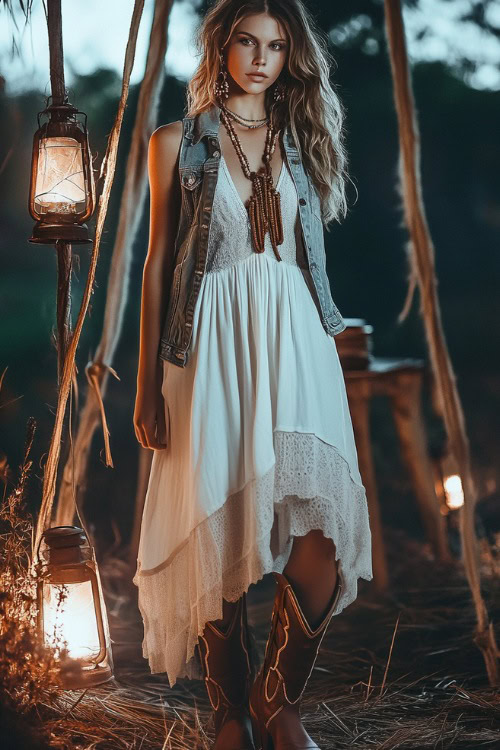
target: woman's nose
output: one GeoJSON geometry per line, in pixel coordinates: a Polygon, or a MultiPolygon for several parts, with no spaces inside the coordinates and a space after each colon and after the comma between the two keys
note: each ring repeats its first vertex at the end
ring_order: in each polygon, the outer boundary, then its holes
{"type": "Polygon", "coordinates": [[[259,64],[265,64],[265,57],[263,51],[259,48],[256,52],[254,59],[254,63],[259,64]]]}

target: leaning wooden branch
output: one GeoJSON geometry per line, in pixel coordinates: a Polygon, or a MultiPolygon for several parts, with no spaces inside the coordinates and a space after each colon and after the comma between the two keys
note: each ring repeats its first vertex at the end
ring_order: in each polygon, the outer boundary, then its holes
{"type": "MultiPolygon", "coordinates": [[[[400,152],[398,189],[403,201],[406,224],[409,230],[408,257],[411,269],[410,282],[410,297],[416,280],[420,289],[421,309],[431,359],[432,369],[452,455],[460,467],[464,494],[464,505],[461,512],[460,524],[464,564],[476,611],[477,625],[474,641],[482,651],[490,684],[498,684],[498,651],[492,624],[488,620],[488,614],[481,595],[477,540],[475,535],[474,514],[477,492],[472,473],[469,447],[463,412],[441,322],[434,261],[434,249],[425,217],[420,181],[419,136],[408,62],[400,0],[385,0],[385,19],[399,129],[400,152]]],[[[408,301],[403,312],[407,313],[408,301]]]]}
{"type": "Polygon", "coordinates": [[[108,439],[107,426],[103,404],[109,372],[118,377],[110,366],[122,331],[124,312],[127,302],[130,269],[132,261],[132,249],[146,195],[147,181],[147,155],[149,138],[156,125],[159,99],[164,81],[164,61],[167,44],[168,21],[172,0],[156,0],[146,67],[139,94],[136,117],[126,171],[126,177],[121,202],[116,240],[113,250],[101,339],[93,361],[88,363],[86,372],[89,384],[88,397],[80,415],[74,450],[74,458],[70,455],[64,469],[57,506],[56,521],[58,525],[71,524],[75,513],[75,498],[72,487],[83,488],[88,467],[88,457],[93,434],[101,419],[103,425],[107,466],[113,466],[108,439]]]}
{"type": "Polygon", "coordinates": [[[55,422],[44,473],[42,500],[32,547],[32,561],[43,532],[50,522],[56,483],[63,423],[75,362],[75,355],[93,287],[102,233],[107,211],[115,171],[116,157],[125,108],[128,97],[130,77],[134,62],[138,31],[143,10],[144,0],[135,0],[134,8],[126,51],[121,94],[116,117],[109,139],[106,153],[102,164],[100,177],[103,181],[102,193],[99,199],[96,226],[96,234],[93,246],[88,276],[74,333],[65,356],[62,379],[59,390],[55,422]]]}

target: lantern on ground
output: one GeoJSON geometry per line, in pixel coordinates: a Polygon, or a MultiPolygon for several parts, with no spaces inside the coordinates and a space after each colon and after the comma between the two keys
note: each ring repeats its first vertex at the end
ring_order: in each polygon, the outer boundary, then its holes
{"type": "Polygon", "coordinates": [[[60,526],[48,529],[42,536],[37,563],[37,615],[38,635],[42,645],[53,648],[56,659],[65,655],[64,666],[60,673],[62,687],[70,690],[97,685],[110,679],[113,675],[111,644],[105,606],[99,574],[94,552],[84,531],[76,526],[60,526]]]}
{"type": "Polygon", "coordinates": [[[38,114],[38,129],[34,135],[29,200],[29,212],[36,222],[30,242],[41,244],[54,244],[59,240],[73,244],[89,243],[88,228],[84,222],[90,218],[94,210],[95,200],[95,186],[89,149],[86,114],[66,102],[59,105],[52,104],[38,114]],[[41,115],[49,116],[49,120],[40,125],[41,115]],[[77,115],[84,115],[85,123],[77,119],[77,115]]]}

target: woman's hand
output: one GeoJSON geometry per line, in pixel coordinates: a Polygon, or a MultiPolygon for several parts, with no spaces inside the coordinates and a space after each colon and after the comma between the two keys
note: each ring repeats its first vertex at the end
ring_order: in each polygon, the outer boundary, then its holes
{"type": "Polygon", "coordinates": [[[134,415],[133,420],[135,432],[137,439],[143,447],[156,450],[162,450],[166,448],[165,403],[161,392],[161,388],[157,386],[156,388],[150,388],[146,389],[138,388],[135,405],[134,415]]]}

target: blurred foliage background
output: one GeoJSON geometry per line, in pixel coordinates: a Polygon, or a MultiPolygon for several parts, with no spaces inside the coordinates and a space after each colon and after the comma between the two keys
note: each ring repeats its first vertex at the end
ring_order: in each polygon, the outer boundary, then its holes
{"type": "MultiPolygon", "coordinates": [[[[473,459],[480,474],[483,493],[497,485],[497,438],[500,419],[500,303],[499,299],[500,259],[498,240],[500,225],[500,122],[499,91],[472,87],[469,82],[477,64],[473,56],[412,64],[412,75],[421,136],[423,198],[434,244],[443,323],[466,414],[473,459]]],[[[383,5],[380,1],[328,2],[309,3],[322,29],[329,34],[336,63],[331,75],[347,111],[346,132],[350,163],[349,214],[325,236],[333,297],[345,317],[362,317],[374,327],[374,354],[428,358],[416,293],[410,317],[401,326],[396,321],[407,291],[406,231],[396,188],[398,151],[397,128],[383,22],[383,5]]],[[[0,399],[0,447],[15,474],[21,458],[27,419],[33,415],[37,421],[31,500],[35,509],[40,501],[44,462],[50,441],[57,398],[56,353],[53,339],[56,287],[56,259],[53,247],[28,244],[33,223],[27,209],[32,141],[38,112],[45,107],[45,97],[39,89],[9,96],[5,78],[0,93],[1,190],[0,213],[0,372],[7,367],[0,399]]],[[[114,470],[104,466],[102,429],[95,434],[85,508],[101,539],[128,538],[133,511],[138,448],[132,422],[135,394],[142,270],[148,243],[149,206],[146,202],[134,248],[134,262],[124,333],[114,364],[121,381],[110,378],[106,403],[114,470]]],[[[421,531],[409,481],[401,465],[388,406],[377,402],[373,408],[373,439],[384,521],[418,535],[421,531]]],[[[117,223],[120,196],[139,88],[132,86],[123,127],[114,186],[100,254],[94,293],[82,334],[77,360],[80,390],[87,388],[84,370],[100,337],[110,257],[117,223]]],[[[69,100],[87,113],[92,153],[99,169],[116,111],[121,79],[114,70],[98,69],[88,75],[75,77],[69,89],[69,100]]],[[[183,118],[185,82],[169,75],[165,81],[157,125],[183,118]]],[[[73,322],[77,315],[88,268],[90,246],[74,246],[75,268],[73,279],[73,322]]],[[[488,2],[462,3],[464,24],[473,24],[498,39],[500,30],[488,20],[488,2]]],[[[430,445],[442,437],[442,428],[425,399],[430,445]]],[[[60,467],[71,447],[66,428],[60,467]]],[[[196,11],[202,15],[207,4],[200,4],[196,11]]],[[[404,4],[417,7],[417,0],[404,4]]]]}

